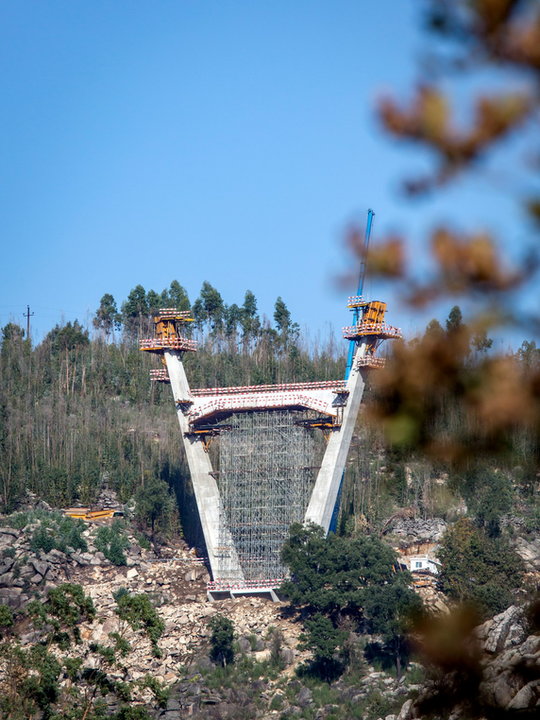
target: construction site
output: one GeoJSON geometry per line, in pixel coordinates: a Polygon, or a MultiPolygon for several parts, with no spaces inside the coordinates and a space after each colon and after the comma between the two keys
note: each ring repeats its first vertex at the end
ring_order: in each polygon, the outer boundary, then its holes
{"type": "Polygon", "coordinates": [[[386,303],[363,299],[363,271],[357,295],[348,298],[347,307],[353,314],[353,323],[343,328],[343,337],[350,342],[347,365],[343,380],[234,387],[190,388],[183,362],[185,352],[196,352],[197,344],[189,335],[193,318],[188,311],[180,312],[173,308],[162,309],[154,318],[154,336],[141,342],[140,350],[161,356],[162,367],[150,372],[154,382],[170,383],[205,543],[204,554],[212,579],[208,586],[209,598],[247,594],[273,594],[287,575],[279,556],[293,522],[312,522],[322,526],[326,533],[334,529],[347,456],[363,395],[367,373],[384,365],[384,359],[376,354],[383,340],[401,338],[401,330],[385,323],[386,303]]]}

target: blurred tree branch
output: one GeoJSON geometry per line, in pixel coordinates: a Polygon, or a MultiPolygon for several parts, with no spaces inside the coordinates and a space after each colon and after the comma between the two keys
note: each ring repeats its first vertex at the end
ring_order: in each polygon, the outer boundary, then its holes
{"type": "MultiPolygon", "coordinates": [[[[412,343],[400,343],[386,369],[374,376],[375,392],[371,412],[383,426],[391,442],[455,464],[476,460],[481,453],[499,457],[510,451],[511,461],[516,463],[516,438],[526,438],[528,464],[536,468],[540,459],[540,362],[525,363],[520,353],[499,355],[493,352],[474,352],[475,341],[498,325],[534,332],[540,328],[540,315],[524,311],[519,302],[526,289],[530,294],[539,264],[538,246],[533,244],[511,265],[499,246],[510,249],[516,238],[497,239],[483,230],[460,232],[443,225],[431,231],[428,243],[432,269],[420,276],[408,252],[405,238],[394,233],[371,248],[366,259],[370,275],[393,281],[411,312],[450,298],[474,303],[476,315],[468,318],[467,325],[446,332],[430,333],[412,343]]],[[[431,175],[406,180],[404,189],[415,194],[437,189],[475,168],[509,138],[526,131],[531,143],[531,155],[519,168],[538,184],[540,164],[530,162],[534,147],[540,147],[540,3],[533,0],[429,0],[425,5],[429,40],[440,62],[431,62],[407,106],[387,96],[378,105],[379,120],[388,133],[404,143],[413,142],[428,150],[436,161],[431,175]],[[480,85],[473,85],[470,122],[459,124],[451,110],[464,87],[453,93],[445,82],[450,72],[453,82],[468,81],[473,70],[481,71],[480,85]]],[[[540,194],[529,191],[516,197],[533,229],[540,216],[540,194]]],[[[353,228],[347,238],[356,255],[364,253],[360,233],[353,228]]]]}

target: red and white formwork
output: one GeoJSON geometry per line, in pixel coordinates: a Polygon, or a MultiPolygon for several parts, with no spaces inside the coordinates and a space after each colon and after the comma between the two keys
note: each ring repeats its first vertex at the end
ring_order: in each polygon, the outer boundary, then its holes
{"type": "Polygon", "coordinates": [[[190,406],[187,412],[189,420],[192,424],[220,415],[235,412],[297,408],[309,409],[337,420],[338,410],[336,403],[336,395],[346,392],[345,383],[338,381],[329,382],[295,383],[272,386],[268,385],[191,390],[190,406]]]}
{"type": "Polygon", "coordinates": [[[400,339],[402,335],[401,329],[383,323],[359,323],[352,326],[343,327],[343,337],[350,340],[357,340],[364,337],[368,338],[372,337],[380,340],[389,339],[400,339]]]}

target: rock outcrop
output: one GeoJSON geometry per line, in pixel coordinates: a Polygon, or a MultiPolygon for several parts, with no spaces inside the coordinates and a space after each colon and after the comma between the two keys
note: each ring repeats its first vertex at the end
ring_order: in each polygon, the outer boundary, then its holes
{"type": "Polygon", "coordinates": [[[517,536],[514,542],[514,548],[516,552],[521,558],[523,560],[525,571],[531,573],[538,574],[540,571],[540,538],[526,539],[521,536],[517,536]]]}
{"type": "Polygon", "coordinates": [[[393,517],[384,529],[384,534],[393,536],[398,539],[401,547],[408,547],[412,545],[433,544],[438,543],[446,530],[447,524],[442,518],[434,518],[428,519],[393,517]]]}
{"type": "Polygon", "coordinates": [[[457,670],[450,665],[440,679],[427,684],[414,701],[409,700],[402,707],[398,716],[387,716],[386,720],[413,720],[424,716],[428,707],[432,715],[435,708],[441,718],[450,717],[456,720],[468,717],[512,717],[517,714],[521,717],[535,717],[540,705],[540,633],[530,622],[530,606],[512,606],[475,629],[471,641],[470,667],[458,669],[462,674],[459,679],[462,687],[468,686],[468,694],[458,693],[453,699],[454,705],[447,703],[453,693],[447,691],[457,670]],[[478,654],[473,650],[477,646],[478,654]]]}

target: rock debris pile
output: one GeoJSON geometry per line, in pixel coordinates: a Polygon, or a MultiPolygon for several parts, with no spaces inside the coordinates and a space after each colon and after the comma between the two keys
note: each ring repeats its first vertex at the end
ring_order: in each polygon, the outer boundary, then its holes
{"type": "MultiPolygon", "coordinates": [[[[128,534],[129,545],[126,550],[126,565],[118,567],[112,564],[94,545],[95,528],[87,528],[82,534],[88,546],[88,551],[32,551],[29,532],[9,527],[0,527],[0,603],[8,605],[14,610],[20,610],[33,598],[45,598],[47,590],[66,582],[80,584],[95,606],[96,616],[94,620],[81,626],[82,644],[71,649],[74,656],[85,657],[91,644],[107,645],[110,633],[123,633],[129,641],[132,649],[118,671],[110,670],[119,679],[135,681],[150,673],[159,681],[169,684],[177,680],[179,668],[207,657],[210,632],[208,624],[211,617],[219,613],[232,620],[241,651],[258,660],[268,659],[270,653],[268,637],[270,628],[279,629],[283,636],[283,658],[288,664],[301,655],[296,650],[300,628],[281,618],[281,606],[259,598],[245,598],[208,602],[205,588],[209,578],[205,566],[183,544],[161,548],[159,557],[151,550],[142,548],[135,536],[128,534]],[[120,590],[148,595],[166,627],[158,643],[161,658],[153,657],[150,641],[142,631],[133,631],[117,616],[115,595],[120,590]]],[[[34,633],[20,638],[27,643],[35,641],[34,633]]]]}

